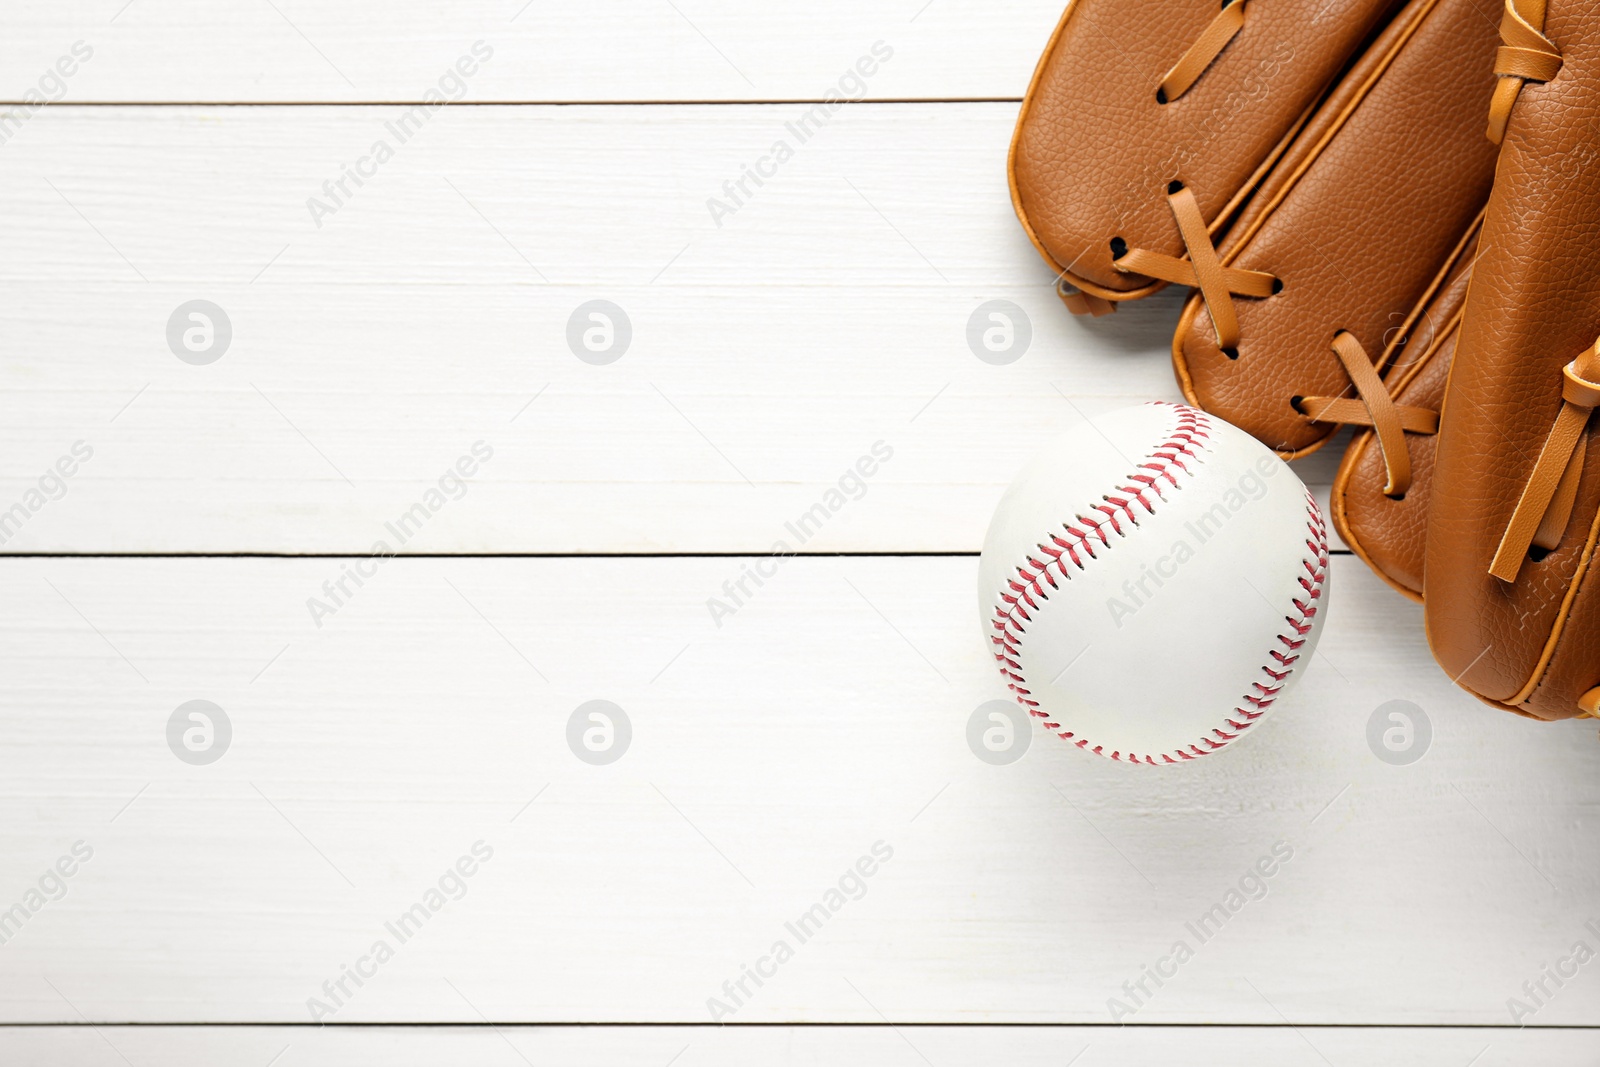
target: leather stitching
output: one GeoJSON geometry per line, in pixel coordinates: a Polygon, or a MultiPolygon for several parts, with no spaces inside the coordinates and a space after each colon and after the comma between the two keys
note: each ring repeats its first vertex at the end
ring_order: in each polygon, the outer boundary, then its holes
{"type": "Polygon", "coordinates": [[[1259,719],[1276,701],[1293,672],[1321,604],[1329,561],[1326,524],[1314,499],[1307,493],[1307,548],[1311,556],[1301,561],[1306,573],[1297,580],[1301,590],[1285,617],[1286,629],[1278,634],[1259,667],[1266,681],[1253,681],[1224,723],[1187,746],[1168,752],[1141,755],[1106,750],[1051,720],[1032,696],[1020,663],[1022,642],[1034,611],[1099,556],[1139,524],[1135,503],[1149,515],[1168,500],[1162,489],[1179,489],[1193,474],[1185,460],[1199,459],[1198,451],[1208,450],[1210,418],[1193,408],[1163,404],[1177,409],[1177,427],[1100,502],[1075,515],[1073,523],[1062,523],[1062,533],[1052,531],[1016,569],[1017,573],[1001,591],[991,622],[995,661],[1017,700],[1049,730],[1078,747],[1118,761],[1157,765],[1190,761],[1223,748],[1259,719]]]}

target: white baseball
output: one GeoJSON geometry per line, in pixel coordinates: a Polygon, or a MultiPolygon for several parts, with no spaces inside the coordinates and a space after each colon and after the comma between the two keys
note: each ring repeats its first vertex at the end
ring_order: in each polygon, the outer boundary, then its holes
{"type": "Polygon", "coordinates": [[[1309,664],[1327,607],[1328,555],[1324,517],[1298,477],[1273,452],[1231,424],[1185,405],[1154,403],[1117,411],[1065,433],[1030,462],[1002,497],[986,536],[980,567],[980,615],[984,636],[1011,691],[1044,727],[1076,746],[1114,759],[1150,764],[1173,764],[1215,752],[1244,735],[1270,712],[1309,664]]]}

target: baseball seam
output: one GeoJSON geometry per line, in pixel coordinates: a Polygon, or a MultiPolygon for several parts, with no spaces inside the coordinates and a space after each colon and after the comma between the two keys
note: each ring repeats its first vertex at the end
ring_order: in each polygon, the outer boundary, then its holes
{"type": "MultiPolygon", "coordinates": [[[[1079,525],[1061,523],[1067,537],[1055,531],[1037,545],[1041,559],[1029,554],[1000,592],[992,624],[996,661],[1017,701],[1050,730],[1081,748],[1089,748],[1089,738],[1079,738],[1049,718],[1032,696],[1020,664],[1022,640],[1032,616],[1061,584],[1087,567],[1084,557],[1095,560],[1114,545],[1109,533],[1120,539],[1130,536],[1123,523],[1138,527],[1135,503],[1151,515],[1167,500],[1162,487],[1178,491],[1193,474],[1185,460],[1200,461],[1200,452],[1208,450],[1210,420],[1200,410],[1172,404],[1178,412],[1176,428],[1147,454],[1136,470],[1086,511],[1098,514],[1097,519],[1080,512],[1073,517],[1079,525]]],[[[1254,680],[1224,723],[1187,746],[1166,754],[1106,753],[1102,744],[1088,750],[1115,760],[1148,764],[1185,762],[1215,752],[1237,738],[1273,705],[1293,672],[1318,610],[1328,569],[1327,527],[1315,500],[1307,493],[1307,548],[1311,556],[1301,560],[1306,573],[1297,579],[1301,594],[1290,599],[1293,610],[1285,614],[1286,629],[1278,633],[1259,668],[1268,681],[1254,680]]]]}

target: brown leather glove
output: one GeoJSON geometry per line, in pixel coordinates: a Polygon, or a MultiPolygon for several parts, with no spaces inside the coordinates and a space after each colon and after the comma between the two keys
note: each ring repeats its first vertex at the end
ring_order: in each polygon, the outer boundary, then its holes
{"type": "Polygon", "coordinates": [[[1492,705],[1546,720],[1593,714],[1600,697],[1600,600],[1591,568],[1600,524],[1600,450],[1588,444],[1600,395],[1600,184],[1594,116],[1600,113],[1600,19],[1591,0],[1507,0],[1496,70],[1500,76],[1490,113],[1490,136],[1504,138],[1444,403],[1426,547],[1426,617],[1430,644],[1441,665],[1460,684],[1492,705]]]}
{"type": "MultiPolygon", "coordinates": [[[[1375,429],[1360,431],[1347,447],[1330,493],[1330,516],[1344,543],[1386,582],[1410,599],[1422,601],[1427,518],[1433,483],[1437,436],[1423,432],[1403,432],[1403,445],[1411,479],[1402,491],[1389,493],[1391,462],[1375,429]]],[[[1429,296],[1397,329],[1397,345],[1383,380],[1397,407],[1439,412],[1454,352],[1477,243],[1477,221],[1468,239],[1445,268],[1429,296]]]]}
{"type": "MultiPolygon", "coordinates": [[[[1353,442],[1332,501],[1341,536],[1388,581],[1411,596],[1420,596],[1425,518],[1440,395],[1472,253],[1472,242],[1493,177],[1496,147],[1483,137],[1483,114],[1495,89],[1496,29],[1473,0],[1412,0],[1398,10],[1355,4],[1341,14],[1364,17],[1370,40],[1354,59],[1321,40],[1269,49],[1255,7],[1185,95],[1152,105],[1149,84],[1163,57],[1188,56],[1193,23],[1218,24],[1228,16],[1197,8],[1179,21],[1170,2],[1154,24],[1148,4],[1124,4],[1108,15],[1095,0],[1079,0],[1064,19],[1034,78],[1011,151],[1012,184],[1019,215],[1049,262],[1078,257],[1064,277],[1079,288],[1078,311],[1145,294],[1166,280],[1197,284],[1173,342],[1174,365],[1186,396],[1292,457],[1320,447],[1344,423],[1370,428],[1353,442]],[[1325,78],[1336,58],[1342,67],[1308,114],[1277,111],[1284,85],[1306,85],[1308,65],[1325,78]],[[1246,121],[1289,123],[1263,159],[1231,156],[1254,142],[1239,129],[1246,121]],[[1248,56],[1275,55],[1272,84],[1240,74],[1248,56]],[[1247,85],[1262,108],[1227,110],[1247,85]],[[1196,217],[1220,179],[1219,214],[1196,217]],[[1227,90],[1202,95],[1213,78],[1227,90]],[[1184,186],[1154,188],[1155,176],[1184,186]]],[[[1322,9],[1312,6],[1295,14],[1314,25],[1322,9]]]]}
{"type": "MultiPolygon", "coordinates": [[[[1069,4],[1033,76],[1010,149],[1009,172],[1014,206],[1034,245],[1059,276],[1061,294],[1075,312],[1104,313],[1118,301],[1145,296],[1169,282],[1192,284],[1197,280],[1185,247],[1210,247],[1251,194],[1289,156],[1297,136],[1322,127],[1379,58],[1366,58],[1347,76],[1351,63],[1400,6],[1399,0],[1230,0],[1219,8],[1216,0],[1076,0],[1069,4]],[[1182,183],[1183,196],[1168,193],[1173,183],[1182,183]]],[[[1221,271],[1222,284],[1263,297],[1271,292],[1271,276],[1221,271]]]]}
{"type": "Polygon", "coordinates": [[[1495,29],[1472,0],[1413,1],[1374,47],[1385,59],[1349,99],[1292,173],[1271,175],[1220,249],[1223,264],[1267,269],[1283,283],[1281,293],[1262,299],[1234,299],[1240,339],[1230,351],[1221,348],[1212,309],[1229,295],[1201,291],[1187,304],[1172,346],[1178,377],[1189,399],[1241,426],[1291,457],[1325,444],[1342,423],[1364,427],[1350,445],[1331,494],[1332,518],[1346,544],[1392,586],[1415,599],[1422,598],[1426,524],[1439,411],[1485,200],[1494,176],[1497,148],[1483,136],[1483,112],[1494,92],[1495,29]]]}
{"type": "Polygon", "coordinates": [[[1263,298],[1236,296],[1220,285],[1201,285],[1184,310],[1173,344],[1174,366],[1188,400],[1246,430],[1287,457],[1300,456],[1324,444],[1344,422],[1373,425],[1389,461],[1386,491],[1404,495],[1410,482],[1403,433],[1433,430],[1434,412],[1392,404],[1378,381],[1395,354],[1396,325],[1425,299],[1443,264],[1456,258],[1490,191],[1497,152],[1483,136],[1483,115],[1495,87],[1492,69],[1498,37],[1476,0],[1411,0],[1336,93],[1338,111],[1321,113],[1282,165],[1265,181],[1217,252],[1222,266],[1270,273],[1281,291],[1263,298]],[[1222,326],[1236,320],[1231,338],[1222,326]]]}

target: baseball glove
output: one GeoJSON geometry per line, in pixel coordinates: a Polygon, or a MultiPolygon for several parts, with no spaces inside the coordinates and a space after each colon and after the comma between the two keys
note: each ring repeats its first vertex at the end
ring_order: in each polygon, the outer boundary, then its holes
{"type": "MultiPolygon", "coordinates": [[[[1391,463],[1376,430],[1368,428],[1359,431],[1346,449],[1330,493],[1330,517],[1343,542],[1389,585],[1413,600],[1422,601],[1428,507],[1432,492],[1437,436],[1424,432],[1405,432],[1403,440],[1410,481],[1401,492],[1388,491],[1392,483],[1391,463]]],[[[1426,298],[1400,326],[1384,382],[1397,409],[1438,413],[1456,344],[1473,259],[1476,254],[1478,225],[1474,226],[1426,298]]]]}
{"type": "MultiPolygon", "coordinates": [[[[1220,277],[1204,273],[1180,320],[1172,348],[1176,376],[1189,402],[1230,421],[1290,458],[1318,449],[1345,423],[1372,426],[1387,464],[1385,493],[1401,497],[1413,481],[1404,435],[1434,432],[1437,411],[1393,403],[1380,380],[1398,351],[1399,326],[1439,281],[1441,266],[1457,258],[1493,184],[1496,147],[1483,137],[1483,115],[1494,89],[1495,30],[1474,0],[1412,0],[1390,25],[1336,96],[1338,111],[1320,114],[1247,206],[1214,255],[1223,269],[1271,276],[1275,283],[1271,295],[1235,294],[1220,277]]],[[[1188,255],[1198,262],[1212,251],[1191,243],[1188,255]]]]}
{"type": "Polygon", "coordinates": [[[1386,27],[1400,0],[1229,0],[1219,8],[1215,0],[1072,0],[1036,69],[1022,108],[1010,151],[1009,178],[1015,209],[1037,250],[1058,274],[1058,290],[1074,312],[1102,314],[1120,301],[1144,297],[1168,283],[1198,284],[1201,270],[1211,283],[1254,296],[1269,296],[1274,281],[1267,273],[1219,268],[1214,254],[1190,259],[1185,250],[1211,247],[1249,197],[1288,156],[1298,137],[1310,135],[1383,57],[1366,45],[1386,27]]]}
{"type": "Polygon", "coordinates": [[[1600,176],[1594,115],[1600,114],[1600,18],[1587,0],[1506,0],[1495,70],[1499,78],[1490,110],[1489,137],[1504,140],[1445,395],[1426,544],[1426,618],[1430,644],[1440,663],[1462,686],[1493,705],[1544,720],[1593,714],[1600,703],[1600,597],[1593,562],[1600,525],[1600,450],[1590,446],[1593,408],[1600,402],[1600,176]]]}
{"type": "MultiPolygon", "coordinates": [[[[1439,406],[1482,210],[1493,176],[1497,148],[1483,137],[1483,114],[1495,90],[1496,29],[1472,0],[1411,0],[1402,7],[1351,5],[1341,16],[1364,19],[1360,34],[1273,38],[1286,28],[1248,11],[1181,96],[1166,92],[1172,62],[1192,52],[1228,16],[1199,5],[1162,4],[1158,22],[1149,6],[1078,1],[1069,8],[1037,70],[1017,128],[1010,159],[1013,196],[1020,217],[1043,256],[1060,272],[1069,308],[1094,314],[1173,282],[1195,286],[1173,341],[1174,369],[1189,401],[1222,416],[1291,457],[1316,449],[1347,423],[1360,428],[1336,484],[1331,511],[1343,539],[1393,586],[1414,597],[1421,595],[1426,511],[1439,406]],[[1310,84],[1312,71],[1329,80],[1306,111],[1284,106],[1287,92],[1310,84]]],[[[1296,11],[1296,25],[1314,25],[1328,13],[1308,6],[1296,11]]]]}

